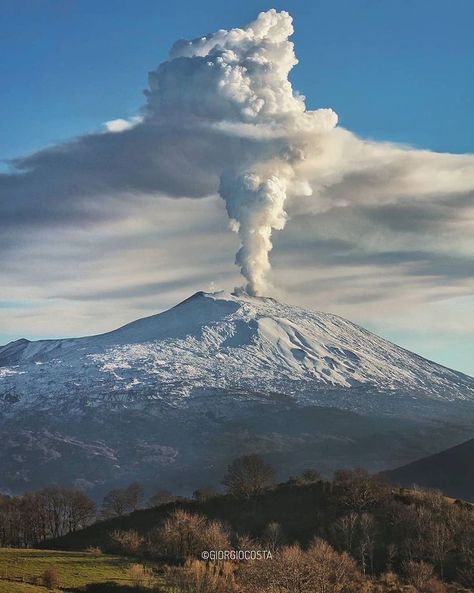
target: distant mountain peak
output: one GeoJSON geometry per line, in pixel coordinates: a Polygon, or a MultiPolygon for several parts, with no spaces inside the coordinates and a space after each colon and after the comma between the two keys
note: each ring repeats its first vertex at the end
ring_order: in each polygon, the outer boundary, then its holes
{"type": "Polygon", "coordinates": [[[132,322],[116,330],[95,336],[60,340],[18,341],[0,348],[0,396],[13,393],[18,404],[35,401],[47,406],[57,396],[66,401],[69,393],[86,392],[96,402],[113,395],[136,400],[159,396],[173,402],[198,390],[221,388],[284,394],[291,398],[335,403],[335,390],[350,402],[351,390],[377,391],[387,393],[405,393],[408,398],[450,401],[470,401],[474,399],[474,379],[445,368],[407,351],[336,315],[306,310],[281,303],[270,297],[258,297],[221,291],[209,293],[200,291],[165,312],[132,322]]]}

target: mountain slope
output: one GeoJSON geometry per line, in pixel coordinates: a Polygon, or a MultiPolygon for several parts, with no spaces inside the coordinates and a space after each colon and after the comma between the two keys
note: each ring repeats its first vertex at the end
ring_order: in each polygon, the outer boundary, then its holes
{"type": "Polygon", "coordinates": [[[472,401],[474,397],[474,380],[417,356],[335,315],[311,312],[281,304],[269,298],[238,297],[222,292],[213,294],[199,293],[164,313],[136,321],[110,333],[84,338],[31,342],[20,340],[0,348],[0,397],[20,404],[46,406],[52,397],[53,403],[88,392],[88,403],[94,405],[108,400],[121,401],[162,398],[175,403],[198,389],[219,388],[276,392],[299,398],[319,399],[314,391],[330,392],[339,389],[361,388],[387,392],[410,392],[418,397],[449,401],[472,401]]]}
{"type": "Polygon", "coordinates": [[[109,485],[137,479],[181,492],[215,482],[231,459],[243,453],[259,452],[282,469],[282,476],[316,465],[327,475],[340,466],[364,466],[375,471],[402,464],[472,436],[474,412],[474,379],[421,358],[335,315],[308,311],[266,299],[220,293],[198,293],[168,311],[129,324],[114,331],[91,337],[31,342],[22,339],[0,348],[0,488],[16,492],[57,481],[99,491],[109,485]]]}
{"type": "Polygon", "coordinates": [[[383,473],[393,483],[408,487],[415,485],[430,488],[437,488],[453,498],[458,498],[474,502],[474,466],[472,462],[474,458],[474,438],[466,442],[430,456],[420,459],[409,464],[383,473]]]}

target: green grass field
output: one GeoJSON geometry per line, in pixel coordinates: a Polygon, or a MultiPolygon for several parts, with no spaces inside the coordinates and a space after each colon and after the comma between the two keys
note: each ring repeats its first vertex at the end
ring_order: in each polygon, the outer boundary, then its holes
{"type": "Polygon", "coordinates": [[[13,582],[12,581],[0,580],[0,593],[47,593],[48,590],[44,587],[31,585],[30,584],[13,582]]]}
{"type": "Polygon", "coordinates": [[[2,548],[0,552],[0,593],[44,593],[48,590],[43,587],[31,584],[41,582],[41,577],[46,569],[53,567],[57,569],[61,589],[66,591],[70,590],[79,591],[89,584],[110,582],[131,587],[131,582],[127,572],[134,560],[110,555],[97,555],[87,552],[71,552],[2,548]]]}

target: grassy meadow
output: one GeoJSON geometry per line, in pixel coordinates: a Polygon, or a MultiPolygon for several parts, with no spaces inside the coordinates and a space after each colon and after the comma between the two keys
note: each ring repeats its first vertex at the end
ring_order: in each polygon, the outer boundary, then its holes
{"type": "Polygon", "coordinates": [[[0,593],[39,593],[48,591],[45,587],[41,586],[41,577],[48,568],[54,567],[57,571],[59,577],[60,589],[67,591],[91,591],[90,584],[110,583],[132,589],[133,584],[129,575],[129,568],[135,560],[106,554],[96,554],[92,552],[68,552],[44,550],[1,548],[0,553],[0,593]]]}

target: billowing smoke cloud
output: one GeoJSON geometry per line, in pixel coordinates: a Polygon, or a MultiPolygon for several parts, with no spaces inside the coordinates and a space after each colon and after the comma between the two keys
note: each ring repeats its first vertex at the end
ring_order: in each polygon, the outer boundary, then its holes
{"type": "Polygon", "coordinates": [[[302,96],[294,93],[288,78],[289,72],[297,62],[292,44],[289,39],[293,32],[292,20],[288,13],[269,10],[243,29],[222,30],[212,35],[189,42],[179,41],[171,50],[170,59],[150,75],[150,89],[148,93],[148,116],[152,118],[177,118],[196,129],[210,127],[225,129],[242,139],[233,166],[224,171],[220,179],[219,191],[226,204],[231,229],[240,235],[241,246],[235,259],[247,281],[246,291],[253,295],[264,293],[267,288],[267,274],[270,268],[269,256],[272,231],[284,229],[286,221],[285,203],[288,195],[311,194],[311,187],[295,170],[296,164],[305,158],[304,145],[307,134],[324,134],[333,129],[337,122],[337,115],[330,109],[307,111],[302,96]]]}
{"type": "MultiPolygon", "coordinates": [[[[274,238],[280,234],[279,249],[296,249],[295,258],[314,270],[327,257],[320,246],[343,240],[362,253],[357,256],[380,261],[388,249],[400,263],[426,260],[440,263],[430,268],[430,279],[445,278],[448,258],[457,257],[466,278],[470,273],[464,262],[473,258],[474,156],[436,153],[387,143],[364,140],[337,126],[337,116],[331,109],[306,110],[304,98],[293,90],[287,76],[297,62],[290,38],[293,31],[290,15],[270,9],[243,29],[222,30],[197,40],[176,42],[167,60],[150,74],[147,100],[138,117],[107,121],[104,129],[14,160],[11,173],[0,174],[0,250],[13,252],[23,263],[39,250],[65,254],[65,246],[53,248],[52,237],[72,237],[74,233],[88,232],[101,260],[101,232],[116,232],[119,247],[134,228],[140,237],[150,235],[149,220],[153,219],[156,242],[167,244],[163,228],[169,226],[169,201],[185,198],[198,199],[204,204],[220,204],[217,195],[223,198],[231,227],[239,236],[241,245],[236,258],[246,282],[245,288],[251,295],[269,292],[270,252],[274,238]],[[282,229],[291,218],[292,228],[272,236],[273,231],[282,229]],[[146,208],[153,208],[153,218],[149,213],[138,223],[146,208]],[[312,226],[303,237],[302,225],[312,226]]],[[[181,212],[178,226],[174,225],[173,238],[187,246],[177,229],[188,236],[196,210],[187,201],[173,209],[174,216],[181,212]]],[[[0,258],[0,273],[13,266],[13,255],[0,258]]],[[[283,272],[277,284],[298,284],[294,278],[285,281],[283,272]]],[[[149,270],[157,269],[153,257],[149,258],[149,270]]],[[[219,269],[219,274],[228,274],[231,266],[219,269]]],[[[51,270],[50,257],[43,258],[51,270]]],[[[219,235],[219,250],[225,240],[219,235]]],[[[349,261],[355,266],[359,260],[355,257],[349,261]]]]}

